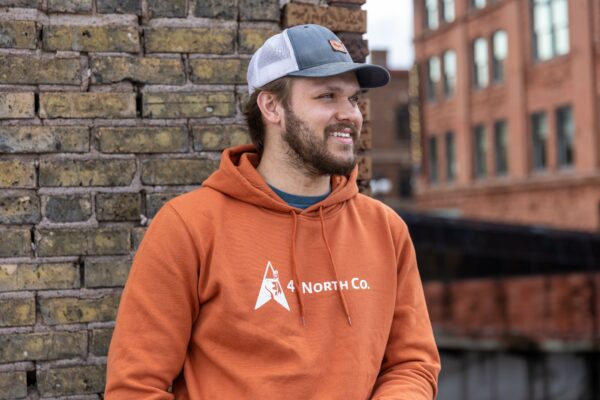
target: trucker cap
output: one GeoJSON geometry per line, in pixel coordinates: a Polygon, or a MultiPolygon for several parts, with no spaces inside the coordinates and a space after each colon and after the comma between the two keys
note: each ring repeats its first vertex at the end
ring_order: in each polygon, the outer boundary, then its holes
{"type": "Polygon", "coordinates": [[[360,88],[373,88],[383,86],[389,82],[390,76],[388,71],[381,66],[354,62],[343,44],[337,36],[327,28],[312,24],[307,24],[289,28],[271,37],[254,53],[249,64],[247,76],[249,94],[251,94],[257,89],[279,78],[286,76],[311,77],[326,77],[338,75],[350,71],[355,71],[360,88]]]}

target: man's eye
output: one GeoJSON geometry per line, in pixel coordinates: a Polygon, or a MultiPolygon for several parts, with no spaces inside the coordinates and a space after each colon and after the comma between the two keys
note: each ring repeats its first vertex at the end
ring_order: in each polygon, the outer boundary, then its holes
{"type": "Polygon", "coordinates": [[[359,100],[359,96],[357,95],[353,96],[352,95],[349,99],[352,104],[358,104],[359,100]]]}
{"type": "Polygon", "coordinates": [[[319,96],[319,98],[323,98],[328,99],[333,98],[333,93],[324,93],[319,96]]]}

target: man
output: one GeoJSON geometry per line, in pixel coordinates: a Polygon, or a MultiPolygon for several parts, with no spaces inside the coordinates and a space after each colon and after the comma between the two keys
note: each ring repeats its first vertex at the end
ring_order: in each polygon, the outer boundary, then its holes
{"type": "Polygon", "coordinates": [[[123,295],[108,358],[106,399],[402,399],[411,400],[435,398],[439,362],[417,269],[414,250],[405,224],[393,211],[377,201],[357,193],[356,150],[363,120],[357,102],[361,89],[386,85],[390,76],[382,67],[354,63],[337,37],[327,29],[313,24],[291,28],[269,39],[253,56],[248,71],[250,98],[245,112],[254,146],[241,146],[224,151],[219,169],[197,190],[168,202],[154,218],[139,249],[123,295]]]}

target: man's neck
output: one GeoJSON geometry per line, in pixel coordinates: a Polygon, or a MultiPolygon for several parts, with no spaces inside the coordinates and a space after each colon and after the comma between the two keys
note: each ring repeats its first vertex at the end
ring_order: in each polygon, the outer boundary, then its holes
{"type": "Polygon", "coordinates": [[[295,166],[287,159],[287,155],[279,153],[268,152],[264,152],[257,169],[266,182],[280,190],[290,194],[305,196],[318,196],[326,193],[330,191],[330,175],[313,175],[304,168],[299,168],[295,166]]]}

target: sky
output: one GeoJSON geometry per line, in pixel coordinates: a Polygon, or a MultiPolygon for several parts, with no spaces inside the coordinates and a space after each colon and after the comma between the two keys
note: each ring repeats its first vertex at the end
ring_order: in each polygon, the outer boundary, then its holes
{"type": "Polygon", "coordinates": [[[412,0],[367,0],[366,4],[361,7],[367,11],[367,33],[364,37],[369,40],[369,48],[372,50],[388,49],[388,66],[393,69],[407,69],[412,65],[414,57],[414,52],[412,44],[413,16],[413,9],[412,0]]]}

